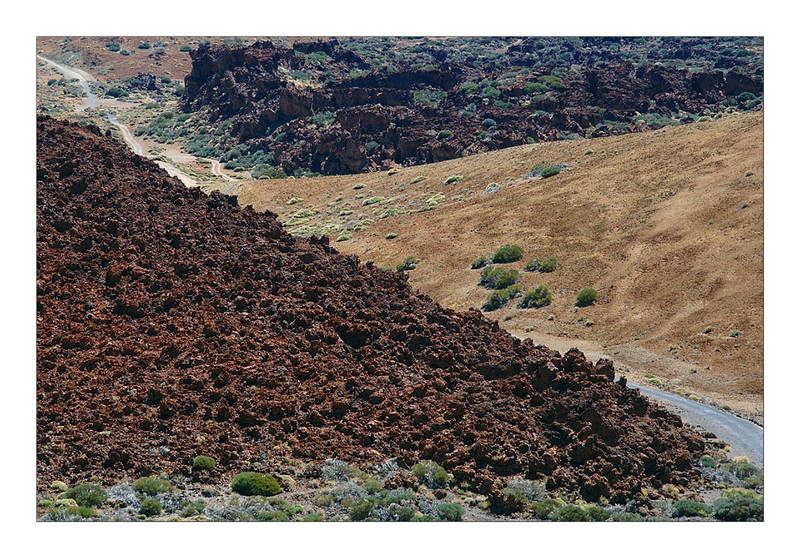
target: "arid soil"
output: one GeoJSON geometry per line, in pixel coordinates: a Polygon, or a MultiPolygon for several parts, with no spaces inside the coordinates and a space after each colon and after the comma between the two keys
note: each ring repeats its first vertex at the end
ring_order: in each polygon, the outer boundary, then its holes
{"type": "Polygon", "coordinates": [[[412,284],[441,304],[460,310],[481,307],[489,291],[477,285],[480,271],[469,268],[472,261],[506,243],[518,243],[525,251],[520,262],[503,265],[521,270],[524,262],[537,257],[556,257],[559,265],[553,273],[521,273],[524,288],[547,285],[553,293],[553,304],[541,309],[517,309],[513,303],[490,314],[506,328],[523,335],[580,339],[626,361],[641,383],[651,380],[718,401],[750,416],[762,413],[763,370],[763,116],[759,113],[727,116],[718,120],[623,136],[522,146],[455,160],[401,170],[392,176],[384,172],[357,175],[247,182],[238,198],[241,204],[275,211],[295,234],[326,231],[334,238],[345,232],[353,238],[335,244],[337,249],[392,268],[410,255],[421,259],[409,275],[412,284]],[[548,179],[524,179],[532,165],[566,163],[568,168],[548,179]],[[599,290],[599,301],[589,308],[575,308],[575,294],[586,286],[599,290]],[[445,185],[450,176],[463,176],[462,180],[445,185]]]}
{"type": "Polygon", "coordinates": [[[326,238],[297,238],[285,233],[273,214],[238,208],[236,198],[192,190],[98,131],[40,117],[37,136],[37,472],[38,482],[118,479],[121,475],[188,474],[196,454],[214,455],[225,474],[235,473],[278,446],[288,445],[296,457],[316,461],[331,457],[372,464],[397,456],[405,465],[424,458],[436,460],[478,492],[491,493],[498,479],[513,474],[546,481],[549,488],[578,493],[588,500],[626,501],[647,485],[690,485],[700,477],[694,466],[706,445],[699,435],[681,425],[681,419],[613,380],[614,368],[610,360],[591,365],[577,350],[562,355],[511,336],[479,313],[447,310],[412,289],[404,274],[382,270],[331,249],[326,238]]]}

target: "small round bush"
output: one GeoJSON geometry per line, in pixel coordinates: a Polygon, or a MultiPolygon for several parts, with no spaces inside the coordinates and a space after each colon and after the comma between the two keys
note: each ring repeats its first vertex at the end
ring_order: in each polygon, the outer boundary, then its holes
{"type": "Polygon", "coordinates": [[[157,500],[153,499],[146,499],[141,502],[140,512],[146,516],[150,517],[162,514],[162,507],[161,503],[157,500]]]}
{"type": "Polygon", "coordinates": [[[233,491],[246,496],[258,495],[265,496],[272,496],[282,492],[278,482],[273,476],[255,472],[244,472],[237,475],[234,479],[232,485],[233,491]]]}
{"type": "Polygon", "coordinates": [[[490,289],[500,290],[516,283],[519,277],[519,272],[512,269],[508,270],[493,266],[488,266],[482,270],[479,284],[490,289]]]}
{"type": "Polygon", "coordinates": [[[88,507],[95,507],[104,503],[107,498],[107,493],[102,487],[96,484],[86,483],[74,487],[66,491],[63,497],[65,499],[73,499],[79,506],[88,507]]]}
{"type": "Polygon", "coordinates": [[[464,510],[462,506],[456,503],[441,503],[437,506],[437,510],[444,521],[461,521],[464,513],[464,510]]]}
{"type": "Polygon", "coordinates": [[[523,250],[520,246],[513,244],[505,244],[498,249],[493,256],[493,263],[507,263],[519,260],[522,256],[523,250]]]}
{"type": "Polygon", "coordinates": [[[485,128],[489,129],[494,127],[498,124],[495,120],[490,118],[487,118],[483,120],[481,124],[483,128],[485,128]]]}
{"type": "Polygon", "coordinates": [[[526,291],[518,305],[519,308],[540,308],[550,304],[552,301],[552,294],[546,286],[540,286],[531,291],[526,291]]]}
{"type": "Polygon", "coordinates": [[[547,167],[541,171],[541,177],[544,179],[559,174],[559,173],[561,169],[558,167],[547,167]]]}
{"type": "Polygon", "coordinates": [[[596,300],[598,295],[597,291],[591,288],[585,288],[578,293],[576,301],[576,305],[582,307],[592,305],[596,300]]]}
{"type": "Polygon", "coordinates": [[[210,470],[214,468],[217,462],[212,458],[204,455],[200,455],[195,457],[193,461],[193,469],[199,471],[210,470]]]}
{"type": "Polygon", "coordinates": [[[354,521],[362,521],[368,518],[370,515],[374,506],[373,502],[369,500],[361,500],[353,505],[350,509],[349,512],[350,519],[354,521]]]}
{"type": "Polygon", "coordinates": [[[562,507],[551,515],[551,519],[555,521],[578,522],[585,522],[592,521],[592,518],[588,511],[579,506],[571,504],[562,507]]]}
{"type": "Polygon", "coordinates": [[[674,503],[672,517],[707,517],[711,511],[711,507],[703,503],[685,499],[680,499],[674,503]]]}
{"type": "Polygon", "coordinates": [[[149,496],[154,496],[160,493],[173,492],[174,488],[167,480],[155,477],[145,477],[138,479],[134,482],[133,486],[135,490],[149,496]]]}
{"type": "Polygon", "coordinates": [[[509,301],[509,297],[501,290],[499,291],[494,291],[489,294],[485,302],[482,307],[483,310],[488,312],[496,310],[506,305],[509,301]]]}
{"type": "Polygon", "coordinates": [[[420,482],[431,488],[442,488],[447,487],[448,475],[444,468],[433,461],[429,460],[424,460],[412,466],[412,473],[418,478],[420,482]]]}
{"type": "Polygon", "coordinates": [[[440,130],[437,135],[437,139],[446,139],[452,136],[453,136],[453,132],[450,130],[440,130]]]}

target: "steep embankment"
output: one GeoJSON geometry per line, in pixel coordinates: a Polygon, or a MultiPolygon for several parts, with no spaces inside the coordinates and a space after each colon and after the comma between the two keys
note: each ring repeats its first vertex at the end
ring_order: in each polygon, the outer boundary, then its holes
{"type": "Polygon", "coordinates": [[[561,355],[509,335],[476,312],[456,313],[413,291],[403,275],[360,264],[356,258],[339,254],[322,239],[301,239],[285,234],[273,214],[238,209],[235,199],[186,188],[155,166],[98,132],[44,118],[37,123],[37,474],[40,481],[120,478],[123,474],[189,473],[193,457],[201,453],[218,458],[219,468],[226,476],[288,446],[295,457],[311,461],[334,457],[365,463],[398,456],[403,464],[430,457],[479,492],[489,492],[498,476],[519,475],[546,480],[548,488],[579,492],[589,500],[604,496],[618,502],[633,497],[643,485],[688,484],[699,478],[693,464],[704,450],[704,440],[670,413],[616,382],[611,361],[588,362],[576,351],[561,355]]]}
{"type": "Polygon", "coordinates": [[[643,383],[652,380],[704,395],[747,413],[760,413],[763,385],[763,116],[759,113],[729,116],[718,120],[624,136],[524,146],[388,173],[249,182],[238,200],[259,210],[270,208],[297,233],[318,231],[353,237],[336,244],[337,249],[392,267],[409,255],[421,260],[410,274],[412,284],[442,304],[460,309],[481,307],[489,291],[478,286],[479,271],[470,269],[472,260],[508,242],[518,243],[526,250],[521,261],[507,266],[518,269],[531,258],[555,256],[559,263],[553,274],[521,273],[521,282],[527,289],[546,284],[553,293],[553,304],[540,310],[521,310],[511,305],[490,314],[515,332],[588,340],[630,363],[631,373],[643,383]],[[523,178],[533,165],[542,161],[569,165],[561,174],[544,180],[523,178]],[[600,293],[597,305],[577,310],[574,305],[576,292],[585,287],[595,287],[600,293]],[[463,180],[443,185],[450,176],[463,176],[463,180]]]}

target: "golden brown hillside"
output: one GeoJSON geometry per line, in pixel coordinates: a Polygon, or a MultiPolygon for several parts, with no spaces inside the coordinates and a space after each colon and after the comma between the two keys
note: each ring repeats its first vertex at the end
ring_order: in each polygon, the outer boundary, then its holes
{"type": "Polygon", "coordinates": [[[760,414],[763,389],[763,115],[756,112],[641,134],[521,146],[445,162],[373,174],[248,182],[240,188],[239,203],[277,212],[291,231],[328,232],[336,249],[392,267],[409,255],[421,259],[410,275],[413,284],[445,306],[461,309],[481,307],[489,291],[477,285],[480,271],[469,268],[472,261],[506,243],[520,244],[525,251],[521,261],[505,265],[519,270],[532,257],[557,257],[559,267],[552,273],[520,273],[525,289],[546,284],[553,293],[552,305],[539,309],[517,309],[516,301],[490,314],[512,331],[539,339],[560,350],[576,345],[592,354],[610,354],[631,378],[706,396],[743,412],[760,414]],[[538,162],[568,164],[567,170],[547,179],[527,179],[523,176],[538,162]],[[593,307],[575,308],[575,294],[585,287],[597,288],[600,297],[593,307]],[[444,186],[445,179],[458,174],[464,179],[444,186]],[[496,183],[500,190],[485,194],[489,183],[496,183]]]}

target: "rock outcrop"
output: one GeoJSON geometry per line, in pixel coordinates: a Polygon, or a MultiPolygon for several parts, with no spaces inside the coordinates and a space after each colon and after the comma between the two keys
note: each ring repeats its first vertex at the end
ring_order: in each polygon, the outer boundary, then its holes
{"type": "MultiPolygon", "coordinates": [[[[260,41],[246,47],[202,46],[192,52],[193,67],[185,82],[184,111],[202,111],[212,124],[229,120],[227,131],[237,142],[249,142],[250,150],[271,153],[276,164],[289,174],[300,169],[326,174],[355,173],[401,165],[429,163],[530,142],[548,141],[571,136],[594,137],[647,129],[654,121],[639,116],[652,113],[673,123],[695,120],[706,111],[717,112],[728,106],[757,110],[761,103],[748,100],[737,104],[736,96],[748,92],[760,97],[764,87],[760,77],[712,69],[697,72],[651,63],[635,67],[631,62],[604,56],[608,52],[585,37],[584,48],[569,53],[582,70],[563,72],[553,64],[522,64],[520,56],[536,57],[537,41],[527,39],[509,47],[506,56],[492,61],[451,63],[435,52],[433,67],[373,68],[367,60],[332,41],[297,43],[291,47],[260,41]],[[323,81],[313,82],[311,75],[324,66],[323,81]]],[[[691,45],[681,43],[670,55],[693,54],[691,45]]]]}

